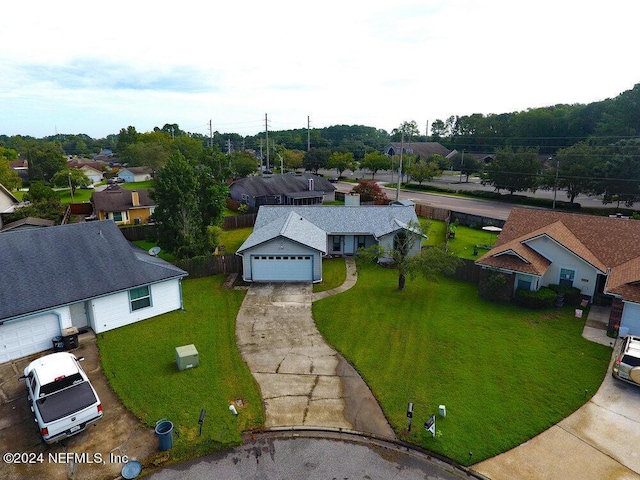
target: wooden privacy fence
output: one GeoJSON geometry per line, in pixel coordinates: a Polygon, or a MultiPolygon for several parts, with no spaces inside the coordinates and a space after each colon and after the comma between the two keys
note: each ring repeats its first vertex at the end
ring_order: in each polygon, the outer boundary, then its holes
{"type": "Polygon", "coordinates": [[[240,228],[253,227],[257,216],[254,212],[253,214],[247,214],[234,216],[230,216],[224,217],[222,229],[226,230],[230,230],[240,228]]]}
{"type": "Polygon", "coordinates": [[[213,275],[221,274],[242,273],[242,258],[234,254],[226,254],[222,255],[210,255],[175,261],[176,266],[188,272],[190,278],[198,278],[213,275]]]}

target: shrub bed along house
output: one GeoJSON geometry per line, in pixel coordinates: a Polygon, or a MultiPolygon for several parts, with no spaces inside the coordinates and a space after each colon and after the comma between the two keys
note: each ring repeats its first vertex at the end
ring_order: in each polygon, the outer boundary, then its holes
{"type": "Polygon", "coordinates": [[[533,309],[552,308],[555,304],[558,297],[558,294],[548,287],[543,287],[536,291],[533,291],[521,289],[516,290],[514,300],[517,305],[527,308],[533,309]]]}
{"type": "Polygon", "coordinates": [[[564,297],[564,303],[568,305],[579,305],[581,298],[581,292],[578,288],[570,286],[564,286],[557,284],[550,284],[547,286],[557,294],[562,294],[564,297]]]}

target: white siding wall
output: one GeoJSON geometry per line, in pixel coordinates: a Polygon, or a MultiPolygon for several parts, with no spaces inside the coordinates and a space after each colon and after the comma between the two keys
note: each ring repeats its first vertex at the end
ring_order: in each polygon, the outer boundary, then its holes
{"type": "Polygon", "coordinates": [[[151,301],[152,305],[135,311],[131,311],[128,292],[118,293],[91,301],[93,329],[96,334],[133,323],[181,308],[180,279],[150,285],[151,301]]]}
{"type": "Polygon", "coordinates": [[[542,277],[540,282],[540,286],[559,283],[560,271],[563,268],[575,270],[575,275],[573,283],[574,287],[579,288],[582,294],[593,297],[598,272],[594,267],[585,262],[575,255],[548,238],[543,237],[528,243],[529,246],[552,261],[552,264],[542,277]]]}
{"type": "Polygon", "coordinates": [[[314,272],[313,273],[313,281],[320,281],[322,278],[322,262],[321,253],[308,247],[284,238],[280,237],[256,246],[243,252],[243,277],[244,281],[252,281],[250,259],[251,255],[313,255],[314,272]]]}
{"type": "MultiPolygon", "coordinates": [[[[383,247],[386,250],[392,250],[394,245],[395,232],[390,233],[379,238],[379,245],[383,247]]],[[[409,256],[415,256],[419,254],[421,250],[421,239],[417,238],[410,250],[409,256]]]]}

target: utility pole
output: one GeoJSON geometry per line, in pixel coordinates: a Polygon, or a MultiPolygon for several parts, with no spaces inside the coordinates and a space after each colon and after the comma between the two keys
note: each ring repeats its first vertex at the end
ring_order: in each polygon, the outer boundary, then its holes
{"type": "Polygon", "coordinates": [[[404,140],[404,130],[401,135],[401,147],[399,164],[398,173],[397,189],[396,194],[396,201],[399,201],[402,176],[402,164],[403,160],[404,140]]]}
{"type": "Polygon", "coordinates": [[[460,174],[460,178],[459,183],[462,184],[462,171],[464,164],[464,152],[465,150],[463,148],[461,155],[461,159],[460,174]]]}
{"type": "Polygon", "coordinates": [[[308,115],[307,120],[307,151],[311,150],[310,149],[310,118],[308,115]]]}
{"type": "Polygon", "coordinates": [[[268,130],[268,122],[267,115],[265,112],[265,122],[266,142],[266,150],[267,154],[266,161],[266,170],[269,170],[269,149],[268,130]]]}
{"type": "Polygon", "coordinates": [[[213,135],[212,124],[212,120],[210,120],[209,123],[210,143],[209,147],[212,148],[213,146],[213,135]]]}
{"type": "Polygon", "coordinates": [[[262,175],[264,169],[263,168],[263,147],[262,138],[260,138],[260,175],[262,175]]]}
{"type": "MultiPolygon", "coordinates": [[[[554,187],[553,205],[552,207],[555,211],[556,204],[557,186],[558,182],[559,166],[559,158],[556,158],[556,167],[554,187]]],[[[549,157],[550,161],[553,157],[549,157]]]]}

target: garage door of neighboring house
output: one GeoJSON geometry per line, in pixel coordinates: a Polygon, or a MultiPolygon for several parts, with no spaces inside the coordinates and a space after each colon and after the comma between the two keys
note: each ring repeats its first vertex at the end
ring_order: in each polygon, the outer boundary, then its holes
{"type": "Polygon", "coordinates": [[[311,255],[256,255],[251,257],[251,269],[253,281],[313,281],[313,261],[311,255]]]}
{"type": "Polygon", "coordinates": [[[59,336],[61,332],[58,317],[53,314],[48,314],[29,319],[6,323],[0,326],[0,363],[6,362],[11,360],[53,348],[52,340],[54,336],[59,336]]]}
{"type": "Polygon", "coordinates": [[[620,326],[621,333],[624,329],[625,334],[629,334],[633,335],[640,336],[640,305],[634,303],[626,302],[624,308],[624,313],[621,325],[620,326]]]}

